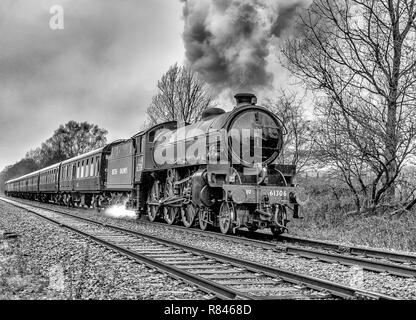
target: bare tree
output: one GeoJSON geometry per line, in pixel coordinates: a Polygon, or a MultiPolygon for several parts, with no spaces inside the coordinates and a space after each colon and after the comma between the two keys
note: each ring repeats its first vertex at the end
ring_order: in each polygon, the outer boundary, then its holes
{"type": "Polygon", "coordinates": [[[190,123],[200,119],[203,111],[212,105],[212,98],[207,91],[206,85],[201,81],[196,73],[186,67],[181,67],[175,64],[162,76],[158,83],[158,93],[153,97],[152,102],[147,111],[150,123],[154,124],[166,121],[178,120],[186,123],[190,123]]]}
{"type": "Polygon", "coordinates": [[[414,103],[416,96],[416,51],[415,47],[416,35],[416,0],[315,0],[311,7],[299,16],[299,24],[297,37],[288,40],[283,51],[288,63],[288,68],[296,75],[305,80],[309,88],[326,94],[318,109],[322,117],[320,125],[321,145],[327,163],[335,166],[343,172],[345,180],[353,192],[361,193],[370,198],[370,206],[374,208],[384,201],[392,201],[395,193],[395,182],[407,160],[414,154],[415,148],[414,140],[416,133],[416,110],[414,103]],[[366,182],[361,178],[366,174],[366,182]]]}
{"type": "Polygon", "coordinates": [[[278,98],[274,100],[268,99],[266,103],[266,107],[280,118],[280,119],[285,126],[286,132],[284,139],[282,151],[279,157],[279,162],[282,163],[296,165],[298,173],[310,165],[313,159],[314,141],[313,131],[311,127],[311,121],[307,120],[305,106],[305,95],[301,96],[296,92],[285,91],[283,90],[278,93],[278,98]]]}

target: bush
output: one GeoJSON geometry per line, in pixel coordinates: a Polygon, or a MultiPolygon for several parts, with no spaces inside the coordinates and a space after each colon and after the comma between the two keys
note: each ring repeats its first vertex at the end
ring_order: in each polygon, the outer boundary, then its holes
{"type": "Polygon", "coordinates": [[[300,220],[294,220],[289,227],[291,233],[299,236],[331,241],[338,241],[342,243],[353,245],[361,245],[399,250],[412,251],[416,251],[416,215],[414,211],[392,216],[389,210],[375,215],[357,214],[351,213],[355,211],[354,198],[351,194],[348,189],[322,178],[318,179],[305,179],[301,183],[309,195],[310,200],[301,210],[304,219],[300,220]]]}

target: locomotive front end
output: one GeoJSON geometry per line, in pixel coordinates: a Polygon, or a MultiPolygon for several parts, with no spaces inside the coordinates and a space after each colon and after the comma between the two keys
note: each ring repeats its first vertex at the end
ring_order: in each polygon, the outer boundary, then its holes
{"type": "MultiPolygon", "coordinates": [[[[292,212],[294,218],[298,218],[298,206],[295,195],[300,191],[293,183],[296,172],[296,166],[279,164],[277,160],[282,150],[283,143],[284,127],[278,117],[265,108],[256,105],[257,99],[253,94],[236,94],[237,105],[230,116],[226,125],[227,133],[227,171],[225,175],[225,166],[217,163],[208,165],[208,176],[219,176],[222,171],[221,188],[223,192],[223,197],[218,212],[218,225],[223,233],[228,233],[240,227],[246,227],[252,231],[259,229],[269,228],[276,235],[283,233],[287,230],[288,212],[292,212]]],[[[210,182],[216,182],[218,187],[218,178],[210,182]]]]}

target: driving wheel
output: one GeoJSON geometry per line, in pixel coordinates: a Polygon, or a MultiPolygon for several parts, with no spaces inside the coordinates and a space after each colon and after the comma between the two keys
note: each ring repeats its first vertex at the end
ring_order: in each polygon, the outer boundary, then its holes
{"type": "Polygon", "coordinates": [[[228,202],[223,202],[220,208],[219,215],[219,226],[222,233],[225,234],[229,233],[232,231],[234,216],[234,209],[232,204],[228,202]]]}
{"type": "Polygon", "coordinates": [[[150,191],[150,193],[147,200],[147,207],[148,217],[151,222],[155,221],[156,218],[160,207],[158,203],[160,199],[160,182],[157,180],[155,180],[150,191]]]}
{"type": "Polygon", "coordinates": [[[208,221],[209,221],[209,214],[208,210],[202,209],[200,209],[199,212],[198,216],[199,220],[199,225],[201,230],[205,230],[204,231],[209,229],[209,225],[210,225],[208,221]]]}
{"type": "Polygon", "coordinates": [[[192,227],[193,224],[197,215],[199,210],[197,206],[195,206],[192,202],[188,204],[183,208],[181,209],[182,221],[183,225],[188,228],[192,227]]]}
{"type": "Polygon", "coordinates": [[[175,221],[179,211],[179,208],[177,207],[166,207],[163,209],[164,215],[164,220],[170,225],[172,225],[175,221]]]}

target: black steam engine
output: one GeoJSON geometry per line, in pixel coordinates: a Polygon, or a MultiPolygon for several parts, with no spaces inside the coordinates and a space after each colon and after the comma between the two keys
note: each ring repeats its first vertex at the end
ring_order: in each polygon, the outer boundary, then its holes
{"type": "Polygon", "coordinates": [[[196,224],[204,230],[214,226],[220,228],[221,232],[228,233],[240,227],[246,227],[250,230],[269,228],[275,235],[285,232],[288,221],[288,213],[292,213],[295,219],[298,215],[298,206],[295,195],[299,191],[293,184],[296,168],[290,165],[282,165],[275,162],[282,149],[284,126],[276,116],[268,110],[257,105],[256,97],[251,94],[236,94],[237,105],[230,113],[216,107],[206,110],[199,121],[190,125],[171,122],[160,124],[139,133],[130,139],[114,142],[102,148],[19,178],[6,182],[6,194],[42,201],[51,201],[66,205],[93,206],[98,208],[122,202],[129,208],[148,215],[150,221],[163,219],[170,224],[180,221],[188,228],[196,224]]]}

